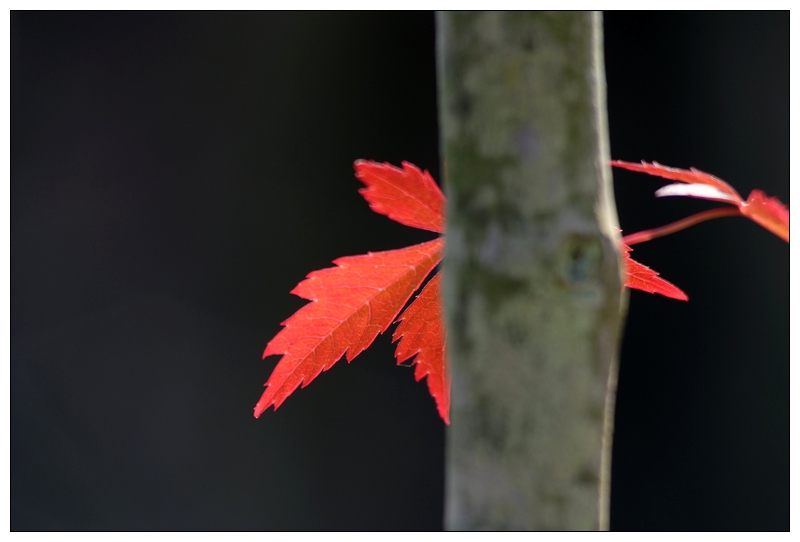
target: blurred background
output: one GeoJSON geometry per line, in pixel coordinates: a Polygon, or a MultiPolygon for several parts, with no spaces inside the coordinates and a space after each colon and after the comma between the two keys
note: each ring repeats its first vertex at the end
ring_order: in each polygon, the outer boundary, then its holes
{"type": "MultiPolygon", "coordinates": [[[[279,407],[254,420],[251,412],[278,357],[260,360],[265,344],[304,301],[288,293],[308,273],[341,256],[397,248],[433,238],[370,211],[351,169],[355,159],[414,163],[439,177],[433,13],[175,13],[11,12],[11,529],[16,530],[441,530],[445,430],[424,382],[415,383],[412,368],[396,367],[388,334],[350,364],[342,361],[279,407]]],[[[635,247],[633,256],[688,292],[689,304],[633,290],[622,349],[614,447],[611,528],[617,530],[789,530],[789,245],[743,218],[726,218],[635,247]]],[[[699,168],[727,180],[745,196],[755,187],[789,201],[789,13],[605,13],[605,51],[612,157],[699,168]]],[[[663,182],[641,174],[614,171],[620,225],[626,233],[654,227],[716,205],[710,202],[652,197],[663,182]]]]}

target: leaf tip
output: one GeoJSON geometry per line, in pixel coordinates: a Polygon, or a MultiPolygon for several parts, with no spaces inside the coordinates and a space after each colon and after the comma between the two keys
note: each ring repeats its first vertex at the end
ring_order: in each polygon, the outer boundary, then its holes
{"type": "Polygon", "coordinates": [[[688,302],[689,298],[687,294],[678,288],[676,286],[674,294],[675,295],[671,295],[663,294],[667,297],[673,298],[674,299],[688,302]]]}
{"type": "Polygon", "coordinates": [[[279,352],[274,352],[272,348],[271,347],[271,342],[266,345],[266,346],[262,354],[262,359],[266,359],[269,356],[279,354],[279,352]]]}

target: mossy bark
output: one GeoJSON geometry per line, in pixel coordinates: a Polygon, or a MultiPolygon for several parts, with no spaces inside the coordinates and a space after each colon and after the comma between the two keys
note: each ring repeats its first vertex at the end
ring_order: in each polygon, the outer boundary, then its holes
{"type": "Polygon", "coordinates": [[[441,144],[448,202],[443,292],[448,330],[448,350],[452,373],[452,412],[447,437],[446,526],[450,529],[607,529],[610,452],[617,351],[625,299],[622,294],[617,222],[609,172],[601,14],[593,13],[438,13],[437,17],[441,144]]]}

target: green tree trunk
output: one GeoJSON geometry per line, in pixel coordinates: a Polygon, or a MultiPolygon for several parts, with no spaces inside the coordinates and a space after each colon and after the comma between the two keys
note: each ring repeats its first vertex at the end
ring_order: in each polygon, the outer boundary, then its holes
{"type": "Polygon", "coordinates": [[[602,43],[602,19],[599,13],[481,13],[438,13],[437,20],[441,145],[448,200],[444,292],[449,358],[452,369],[452,422],[447,435],[446,527],[450,529],[607,529],[611,437],[618,343],[626,298],[622,294],[617,222],[610,179],[602,43]]]}

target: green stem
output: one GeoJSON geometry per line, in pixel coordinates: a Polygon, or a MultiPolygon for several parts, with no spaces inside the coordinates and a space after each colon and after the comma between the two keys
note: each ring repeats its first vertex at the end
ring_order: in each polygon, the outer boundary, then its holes
{"type": "Polygon", "coordinates": [[[742,216],[738,208],[727,207],[723,207],[701,212],[662,227],[642,231],[622,237],[622,242],[629,246],[640,243],[671,234],[697,224],[711,219],[729,216],[742,216]]]}

